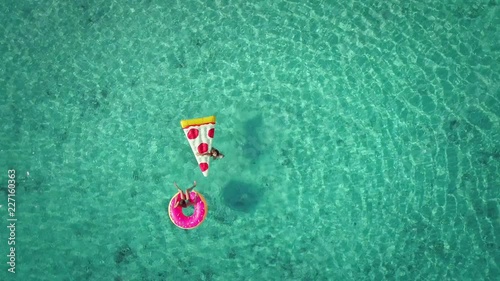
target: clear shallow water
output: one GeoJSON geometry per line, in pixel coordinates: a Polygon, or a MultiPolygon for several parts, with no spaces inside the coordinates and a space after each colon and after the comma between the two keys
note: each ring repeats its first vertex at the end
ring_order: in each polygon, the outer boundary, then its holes
{"type": "MultiPolygon", "coordinates": [[[[2,69],[0,75],[2,135],[0,141],[2,179],[7,184],[7,168],[17,169],[18,180],[16,208],[17,274],[11,275],[3,261],[2,280],[173,280],[180,278],[195,280],[493,280],[500,272],[500,180],[499,1],[348,2],[344,3],[287,1],[253,3],[222,1],[207,4],[197,1],[145,1],[139,2],[75,1],[70,3],[8,2],[0,3],[2,69]],[[179,119],[216,114],[218,119],[214,144],[226,154],[225,160],[215,162],[208,178],[202,177],[180,128],[179,119]],[[165,208],[174,192],[173,181],[186,188],[194,179],[209,203],[209,215],[201,227],[188,232],[173,227],[165,208]]],[[[0,232],[1,257],[7,255],[7,230],[0,232]]],[[[2,212],[7,226],[6,195],[2,191],[2,212]]]]}

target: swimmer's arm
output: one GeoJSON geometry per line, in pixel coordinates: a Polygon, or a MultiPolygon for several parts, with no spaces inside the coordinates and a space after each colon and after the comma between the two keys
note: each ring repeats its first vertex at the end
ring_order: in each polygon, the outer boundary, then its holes
{"type": "Polygon", "coordinates": [[[174,206],[174,208],[177,208],[179,206],[180,202],[181,201],[177,200],[174,206]]]}

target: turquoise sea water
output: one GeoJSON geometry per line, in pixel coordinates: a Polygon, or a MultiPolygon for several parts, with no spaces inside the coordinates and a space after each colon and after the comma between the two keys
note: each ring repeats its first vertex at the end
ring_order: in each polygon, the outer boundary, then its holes
{"type": "Polygon", "coordinates": [[[240,1],[98,1],[7,1],[0,2],[0,131],[0,206],[0,280],[447,280],[497,280],[500,273],[500,5],[498,0],[470,1],[240,1]],[[213,163],[208,178],[202,177],[178,122],[182,119],[213,115],[217,116],[215,144],[227,157],[213,163]],[[207,219],[199,228],[187,231],[176,228],[169,220],[166,207],[175,190],[173,181],[186,188],[195,180],[210,205],[207,219]],[[8,273],[7,169],[16,169],[16,274],[8,273]]]}

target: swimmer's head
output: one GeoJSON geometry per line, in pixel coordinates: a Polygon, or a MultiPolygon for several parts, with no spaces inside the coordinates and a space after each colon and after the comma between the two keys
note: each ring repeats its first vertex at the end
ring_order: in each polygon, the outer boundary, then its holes
{"type": "Polygon", "coordinates": [[[188,204],[187,200],[181,200],[180,202],[180,206],[184,208],[185,206],[186,208],[188,204]]]}

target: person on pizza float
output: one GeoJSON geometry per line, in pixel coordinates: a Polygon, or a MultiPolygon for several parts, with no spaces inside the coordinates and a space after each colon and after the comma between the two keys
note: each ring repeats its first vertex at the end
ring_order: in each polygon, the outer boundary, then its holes
{"type": "Polygon", "coordinates": [[[214,147],[213,146],[211,150],[212,151],[201,154],[199,154],[197,155],[204,156],[210,156],[214,158],[212,159],[220,159],[224,158],[224,154],[223,154],[218,150],[214,147]]]}

